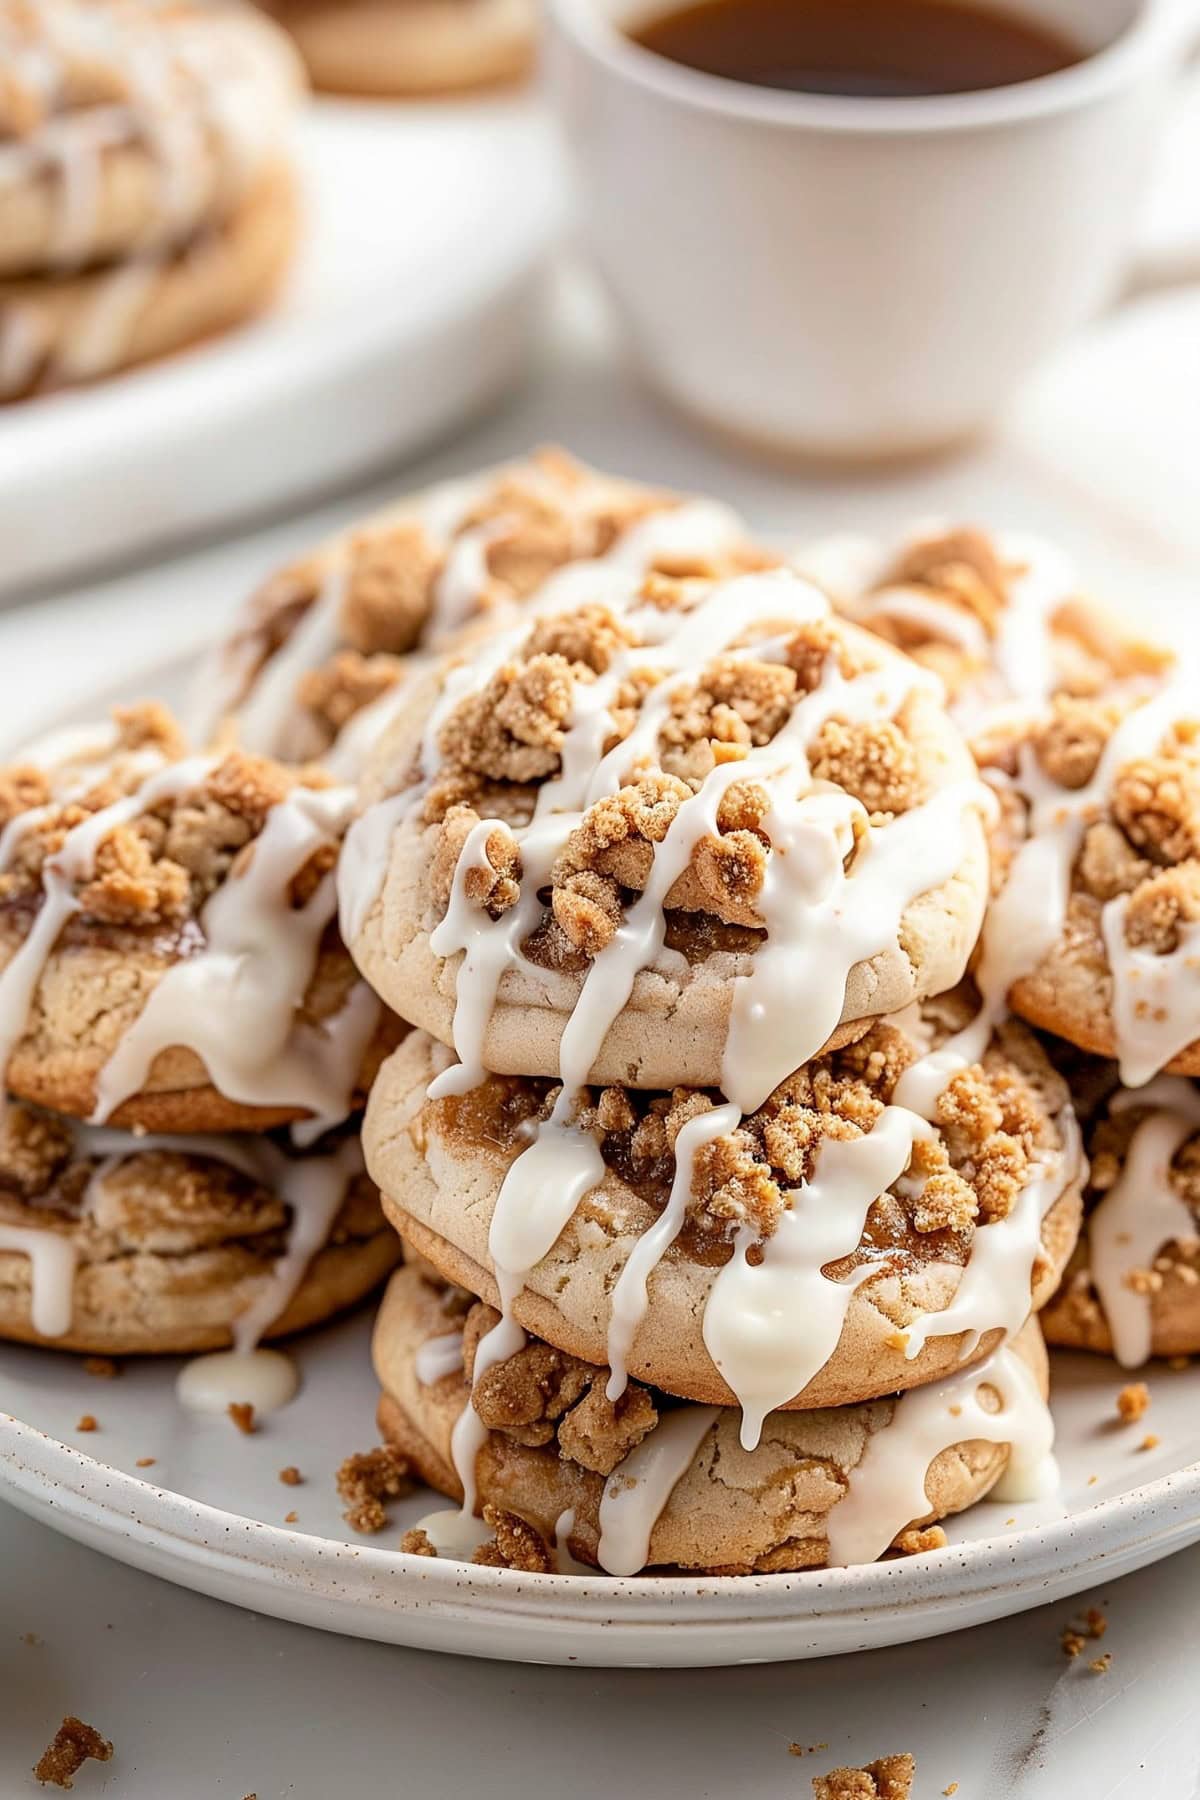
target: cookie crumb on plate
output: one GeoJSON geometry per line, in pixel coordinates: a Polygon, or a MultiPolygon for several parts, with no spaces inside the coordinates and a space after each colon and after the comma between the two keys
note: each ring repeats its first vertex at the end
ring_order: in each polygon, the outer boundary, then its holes
{"type": "Polygon", "coordinates": [[[342,1464],[336,1474],[337,1491],[346,1508],[343,1514],[346,1523],[356,1532],[371,1534],[382,1530],[388,1521],[384,1502],[400,1498],[411,1491],[410,1464],[402,1454],[390,1446],[382,1445],[368,1452],[351,1455],[342,1464]]]}
{"type": "Polygon", "coordinates": [[[404,1533],[400,1543],[400,1550],[408,1554],[426,1557],[437,1557],[437,1550],[423,1528],[412,1528],[404,1533]]]}
{"type": "Polygon", "coordinates": [[[298,1468],[290,1464],[279,1471],[279,1481],[285,1485],[294,1486],[302,1484],[304,1478],[298,1468]]]}
{"type": "Polygon", "coordinates": [[[248,1435],[254,1434],[257,1429],[254,1406],[249,1403],[230,1402],[226,1413],[241,1433],[248,1435]]]}
{"type": "Polygon", "coordinates": [[[84,1372],[90,1376],[103,1379],[113,1379],[121,1373],[120,1367],[116,1361],[109,1356],[93,1355],[85,1358],[83,1364],[84,1372]]]}
{"type": "Polygon", "coordinates": [[[32,1772],[39,1782],[70,1790],[73,1786],[73,1778],[87,1760],[108,1761],[113,1757],[113,1745],[89,1725],[72,1715],[67,1715],[63,1719],[51,1743],[43,1753],[32,1772]]]}

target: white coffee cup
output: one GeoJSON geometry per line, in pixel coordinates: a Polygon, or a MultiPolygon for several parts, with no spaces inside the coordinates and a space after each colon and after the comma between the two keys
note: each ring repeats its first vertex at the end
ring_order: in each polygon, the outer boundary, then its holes
{"type": "Polygon", "coordinates": [[[993,415],[1028,369],[1110,299],[1126,270],[1150,157],[1196,17],[1180,0],[1019,0],[1022,15],[1055,27],[1090,54],[1064,71],[1008,87],[929,98],[869,99],[787,93],[726,80],[680,66],[633,43],[622,31],[672,8],[672,0],[553,0],[550,65],[576,175],[577,219],[648,379],[668,397],[710,424],[775,449],[862,458],[929,450],[972,434],[993,415]]]}

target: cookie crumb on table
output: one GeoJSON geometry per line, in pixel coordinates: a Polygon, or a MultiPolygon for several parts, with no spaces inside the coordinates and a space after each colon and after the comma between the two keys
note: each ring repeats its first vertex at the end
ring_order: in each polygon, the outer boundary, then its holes
{"type": "Polygon", "coordinates": [[[1144,1451],[1150,1451],[1160,1446],[1161,1439],[1156,1433],[1147,1433],[1141,1442],[1139,1448],[1144,1451]]]}
{"type": "Polygon", "coordinates": [[[915,1759],[910,1753],[889,1755],[863,1767],[844,1767],[812,1780],[814,1800],[909,1800],[915,1775],[915,1759]]]}
{"type": "Polygon", "coordinates": [[[230,1402],[227,1409],[227,1414],[239,1431],[246,1435],[250,1435],[256,1432],[257,1428],[254,1406],[250,1403],[230,1402]]]}
{"type": "Polygon", "coordinates": [[[1116,1400],[1116,1410],[1122,1422],[1128,1423],[1137,1421],[1144,1415],[1150,1404],[1150,1394],[1147,1385],[1142,1381],[1128,1384],[1119,1391],[1116,1400]]]}
{"type": "Polygon", "coordinates": [[[135,1466],[139,1468],[147,1468],[155,1465],[157,1460],[155,1457],[149,1456],[137,1459],[135,1466]]]}
{"type": "Polygon", "coordinates": [[[1098,1674],[1106,1674],[1111,1667],[1113,1658],[1111,1652],[1107,1652],[1089,1662],[1089,1667],[1092,1672],[1098,1674]]]}
{"type": "Polygon", "coordinates": [[[114,1379],[121,1373],[120,1367],[115,1360],[106,1356],[94,1355],[86,1357],[83,1363],[84,1372],[90,1376],[103,1379],[114,1379]]]}
{"type": "Polygon", "coordinates": [[[73,1778],[87,1760],[108,1761],[113,1757],[113,1745],[89,1725],[72,1715],[67,1715],[63,1719],[51,1743],[43,1753],[32,1772],[39,1782],[70,1790],[73,1786],[73,1778]]]}
{"type": "Polygon", "coordinates": [[[85,1412],[77,1422],[77,1431],[85,1433],[95,1432],[99,1427],[95,1416],[85,1412]]]}
{"type": "Polygon", "coordinates": [[[304,1478],[298,1468],[293,1465],[289,1465],[279,1471],[279,1481],[285,1485],[294,1486],[302,1484],[304,1478]]]}
{"type": "Polygon", "coordinates": [[[1103,1637],[1108,1627],[1107,1617],[1099,1608],[1093,1607],[1086,1611],[1082,1624],[1072,1622],[1062,1629],[1060,1640],[1063,1653],[1070,1658],[1076,1658],[1083,1652],[1089,1640],[1095,1641],[1103,1637]]]}
{"type": "Polygon", "coordinates": [[[958,1792],[959,1784],[957,1781],[953,1781],[947,1787],[942,1790],[944,1796],[949,1797],[954,1795],[958,1792]]]}
{"type": "Polygon", "coordinates": [[[297,1511],[293,1510],[284,1515],[284,1523],[291,1524],[297,1523],[299,1519],[299,1515],[297,1511]]]}
{"type": "Polygon", "coordinates": [[[788,1751],[790,1755],[798,1757],[819,1752],[829,1748],[827,1740],[819,1743],[806,1746],[794,1741],[788,1744],[788,1751]]]}
{"type": "Polygon", "coordinates": [[[345,1459],[336,1474],[337,1491],[345,1506],[343,1519],[356,1532],[371,1534],[382,1530],[388,1522],[384,1503],[405,1496],[413,1488],[409,1460],[391,1446],[383,1445],[365,1453],[356,1453],[345,1459]]]}

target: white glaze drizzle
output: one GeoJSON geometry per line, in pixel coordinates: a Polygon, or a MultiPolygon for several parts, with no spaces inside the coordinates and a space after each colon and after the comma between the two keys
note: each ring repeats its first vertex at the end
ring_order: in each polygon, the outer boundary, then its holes
{"type": "Polygon", "coordinates": [[[1200,922],[1178,924],[1176,948],[1168,952],[1130,944],[1125,933],[1130,897],[1124,894],[1106,903],[1101,913],[1101,929],[1112,980],[1112,1017],[1121,1079],[1129,1088],[1141,1087],[1200,1036],[1200,922]]]}
{"type": "Polygon", "coordinates": [[[973,730],[978,729],[980,700],[1043,703],[1056,686],[1053,621],[1060,607],[1079,592],[1077,573],[1069,559],[1045,542],[1024,534],[1004,533],[993,539],[1001,563],[1017,571],[1009,577],[1005,602],[997,611],[994,636],[989,636],[980,619],[949,597],[920,586],[887,579],[887,570],[920,543],[943,536],[950,528],[945,521],[925,521],[904,536],[894,553],[868,540],[847,536],[818,541],[799,552],[796,563],[836,597],[840,610],[869,629],[891,621],[913,625],[932,639],[952,645],[988,668],[953,708],[973,730]]]}
{"type": "Polygon", "coordinates": [[[849,1472],[846,1492],[832,1508],[826,1522],[829,1566],[850,1566],[875,1562],[909,1523],[929,1513],[924,1479],[937,1455],[959,1443],[977,1440],[1010,1445],[1006,1498],[1043,1498],[1058,1482],[1052,1463],[1053,1421],[1032,1374],[1014,1351],[1004,1346],[979,1365],[899,1396],[890,1423],[870,1436],[860,1462],[849,1472]],[[986,1385],[999,1397],[999,1409],[991,1412],[981,1403],[980,1390],[986,1385]]]}
{"type": "Polygon", "coordinates": [[[672,1495],[720,1414],[716,1407],[686,1406],[661,1414],[658,1423],[606,1479],[599,1510],[600,1537],[597,1553],[598,1564],[610,1575],[629,1577],[645,1567],[650,1557],[653,1532],[672,1495]]]}
{"type": "Polygon", "coordinates": [[[1015,1335],[1028,1316],[1033,1269],[1041,1252],[1041,1227],[1048,1213],[1083,1171],[1082,1143],[1073,1111],[1067,1104],[1056,1117],[1061,1146],[1036,1159],[1008,1213],[1001,1219],[977,1225],[951,1301],[941,1311],[922,1314],[905,1329],[905,1357],[911,1362],[924,1350],[930,1338],[963,1332],[962,1358],[972,1355],[984,1333],[999,1329],[1008,1337],[1015,1335]]]}
{"type": "Polygon", "coordinates": [[[347,1116],[361,1058],[379,1017],[379,1003],[360,982],[328,1027],[307,1026],[294,1016],[317,964],[322,937],[336,910],[334,878],[327,874],[301,908],[290,905],[290,884],[319,849],[337,845],[353,801],[350,789],[295,789],[272,809],[248,859],[236,865],[206,903],[199,920],[206,944],[196,955],[173,964],[160,980],[98,1077],[95,1118],[103,1120],[141,1087],[159,1053],[175,1045],[187,1045],[200,1057],[216,1087],[229,1098],[252,1105],[302,1106],[314,1115],[318,1133],[347,1116]]]}
{"type": "Polygon", "coordinates": [[[47,1229],[19,1226],[0,1222],[0,1250],[28,1256],[31,1266],[31,1321],[35,1330],[45,1339],[63,1337],[70,1329],[72,1317],[72,1296],[78,1261],[78,1251],[73,1239],[47,1229]]]}
{"type": "MultiPolygon", "coordinates": [[[[1174,722],[1187,713],[1187,696],[1178,683],[1131,710],[1110,737],[1089,783],[1078,789],[1064,789],[1043,772],[1030,746],[1024,746],[1015,787],[1028,804],[1027,834],[1014,854],[1004,887],[992,902],[984,921],[976,979],[983,1001],[974,1021],[902,1075],[894,1098],[929,1117],[940,1093],[953,1075],[980,1059],[995,1026],[1006,1016],[1008,992],[1016,981],[1031,973],[1059,940],[1067,918],[1071,873],[1089,824],[1102,815],[1116,772],[1129,761],[1154,751],[1174,722]]],[[[1114,994],[1114,1015],[1121,1016],[1122,1001],[1114,994]]],[[[1114,970],[1114,989],[1122,985],[1119,968],[1114,970]]],[[[1141,1063],[1143,1081],[1154,1071],[1141,1063]]]]}
{"type": "Polygon", "coordinates": [[[851,1255],[859,1246],[870,1207],[906,1170],[916,1138],[931,1136],[928,1124],[894,1105],[885,1109],[870,1131],[855,1139],[822,1141],[810,1179],[795,1190],[773,1233],[764,1239],[748,1226],[736,1234],[733,1258],[720,1269],[709,1293],[703,1319],[704,1342],[715,1365],[742,1408],[741,1443],[747,1451],[757,1447],[766,1415],[799,1395],[836,1349],[855,1287],[875,1271],[870,1263],[861,1265],[848,1279],[833,1281],[823,1274],[824,1266],[851,1255]],[[758,1261],[747,1259],[750,1248],[758,1247],[758,1261]]]}
{"type": "Polygon", "coordinates": [[[414,1359],[414,1370],[418,1384],[430,1387],[451,1374],[461,1373],[463,1366],[463,1332],[455,1331],[426,1340],[419,1346],[414,1359]]]}
{"type": "MultiPolygon", "coordinates": [[[[141,1086],[157,1054],[176,1045],[193,1048],[224,1095],[247,1104],[305,1107],[315,1116],[307,1135],[316,1136],[347,1114],[361,1057],[378,1021],[380,1004],[363,982],[356,983],[340,1012],[320,1027],[297,1022],[295,1012],[316,967],[321,939],[337,908],[333,874],[325,876],[302,908],[290,906],[289,885],[317,850],[337,844],[353,805],[353,790],[297,788],[272,808],[254,845],[210,897],[200,917],[204,948],[169,967],[99,1075],[94,1121],[101,1122],[141,1086]]],[[[126,764],[135,774],[147,754],[153,769],[132,792],[73,827],[43,867],[41,904],[26,938],[0,974],[0,1068],[5,1068],[24,1030],[41,976],[65,923],[79,910],[74,887],[93,878],[98,848],[113,830],[199,787],[217,763],[214,757],[194,757],[163,766],[159,752],[139,753],[126,764]]],[[[9,867],[22,840],[47,813],[40,807],[15,817],[0,833],[0,872],[9,867]]],[[[96,772],[96,762],[77,744],[75,758],[60,766],[58,799],[72,798],[96,772]]]]}
{"type": "MultiPolygon", "coordinates": [[[[80,908],[74,892],[75,885],[92,879],[96,854],[103,840],[114,830],[164,802],[175,800],[200,784],[214,765],[210,758],[192,758],[167,766],[148,777],[133,793],[88,817],[68,832],[59,850],[46,858],[43,867],[43,897],[38,913],[20,948],[0,973],[0,1071],[5,1069],[23,1032],[42,972],[65,924],[80,908]]],[[[43,814],[40,808],[14,818],[0,837],[0,872],[8,867],[21,839],[43,814]]]]}
{"type": "Polygon", "coordinates": [[[1139,1293],[1128,1284],[1131,1272],[1151,1269],[1158,1254],[1170,1243],[1194,1241],[1198,1235],[1195,1217],[1171,1178],[1171,1166],[1178,1151],[1200,1128],[1200,1091],[1182,1078],[1162,1077],[1140,1091],[1118,1093],[1110,1104],[1114,1112],[1144,1106],[1152,1108],[1134,1130],[1118,1178],[1092,1211],[1087,1226],[1091,1279],[1111,1331],[1114,1358],[1125,1367],[1139,1367],[1150,1358],[1152,1346],[1152,1300],[1149,1293],[1139,1293]]]}

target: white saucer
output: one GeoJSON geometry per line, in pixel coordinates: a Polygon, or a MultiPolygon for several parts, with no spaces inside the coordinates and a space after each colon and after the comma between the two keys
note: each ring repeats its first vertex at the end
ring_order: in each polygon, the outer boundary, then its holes
{"type": "Polygon", "coordinates": [[[173,1395],[178,1360],[129,1362],[117,1381],[89,1378],[77,1357],[0,1345],[0,1390],[16,1418],[0,1415],[0,1495],[67,1535],[184,1586],[266,1614],[368,1639],[520,1661],[664,1667],[807,1658],[920,1639],[1061,1599],[1165,1556],[1199,1538],[1200,1369],[1152,1371],[1153,1406],[1145,1424],[1117,1426],[1113,1399],[1124,1378],[1112,1363],[1080,1355],[1056,1357],[1054,1403],[1064,1484],[1059,1503],[983,1504],[947,1525],[952,1543],[944,1550],[859,1568],[760,1577],[611,1579],[603,1576],[536,1576],[400,1555],[400,1531],[441,1502],[424,1492],[395,1507],[389,1529],[376,1538],[354,1537],[341,1522],[332,1478],[343,1457],[373,1445],[376,1392],[368,1357],[369,1315],[360,1315],[295,1346],[305,1381],[299,1398],[247,1438],[226,1419],[185,1414],[173,1395]],[[292,1463],[303,1472],[303,1486],[284,1486],[277,1472],[292,1463]],[[78,1417],[90,1411],[99,1423],[94,1435],[76,1432],[78,1417]],[[1148,1423],[1162,1440],[1157,1450],[1139,1449],[1148,1423]]]}
{"type": "Polygon", "coordinates": [[[90,387],[0,409],[0,593],[59,577],[109,558],[130,558],[173,539],[335,486],[385,459],[413,452],[498,394],[519,369],[534,317],[537,277],[558,216],[558,162],[548,124],[532,95],[400,107],[321,101],[301,121],[299,148],[307,199],[307,237],[286,296],[270,315],[221,339],[90,387]]]}

